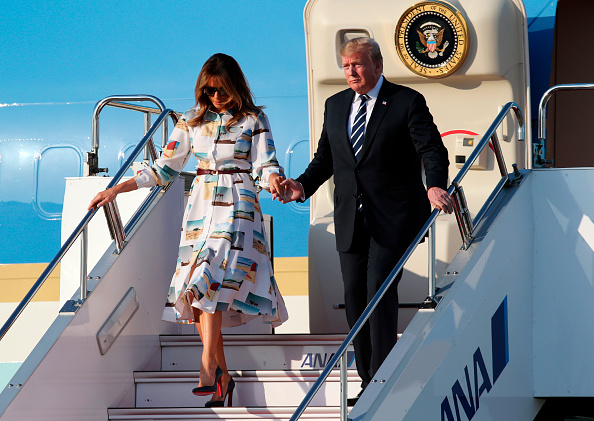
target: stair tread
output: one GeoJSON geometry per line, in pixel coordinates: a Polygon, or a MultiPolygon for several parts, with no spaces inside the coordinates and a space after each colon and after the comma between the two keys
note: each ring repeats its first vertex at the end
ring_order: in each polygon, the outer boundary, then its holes
{"type": "MultiPolygon", "coordinates": [[[[149,419],[153,420],[162,419],[170,419],[170,417],[179,417],[183,419],[192,419],[189,417],[197,417],[204,419],[210,416],[214,419],[244,419],[249,416],[259,419],[267,415],[276,419],[289,419],[296,410],[297,406],[271,406],[265,407],[251,406],[249,407],[196,408],[108,408],[108,415],[110,420],[125,419],[149,419]]],[[[319,406],[315,407],[309,406],[303,413],[301,419],[316,418],[338,419],[340,414],[340,407],[336,406],[319,406]]]]}
{"type": "MultiPolygon", "coordinates": [[[[133,407],[116,407],[108,408],[108,411],[112,412],[127,413],[153,413],[155,414],[164,413],[168,414],[173,413],[187,413],[191,412],[204,413],[209,413],[213,412],[222,413],[226,413],[261,412],[294,413],[298,406],[250,406],[248,407],[227,407],[215,408],[193,407],[184,408],[166,407],[137,408],[133,407]]],[[[341,408],[338,406],[308,406],[304,412],[333,412],[341,408]]]]}
{"type": "MultiPolygon", "coordinates": [[[[317,379],[323,370],[228,370],[235,381],[256,381],[260,379],[293,379],[306,380],[317,379]]],[[[174,381],[178,379],[184,380],[197,379],[199,376],[199,371],[142,371],[134,372],[134,377],[137,382],[148,381],[152,379],[159,380],[169,380],[174,381]]],[[[330,372],[328,379],[340,379],[340,371],[336,369],[330,372]]],[[[348,369],[347,372],[347,377],[352,377],[359,378],[356,370],[348,369]]]]}
{"type": "MultiPolygon", "coordinates": [[[[318,379],[327,361],[343,341],[346,335],[342,334],[323,335],[293,334],[224,335],[225,348],[231,347],[230,358],[238,363],[228,371],[238,384],[242,384],[234,395],[234,403],[243,406],[228,408],[202,408],[208,397],[197,397],[189,393],[188,383],[196,383],[199,379],[199,357],[196,365],[195,350],[203,348],[198,334],[184,335],[163,335],[159,337],[162,350],[162,365],[175,370],[138,371],[133,373],[136,387],[136,408],[110,408],[108,412],[110,420],[130,421],[135,420],[161,420],[165,421],[230,419],[239,420],[257,419],[261,421],[284,420],[290,419],[302,397],[303,387],[308,388],[318,379]],[[254,358],[256,362],[263,360],[263,364],[253,363],[254,358]]],[[[332,370],[320,393],[307,409],[302,418],[312,421],[339,419],[340,408],[335,406],[338,401],[340,369],[332,370]]],[[[355,369],[347,369],[347,379],[349,386],[361,381],[355,369]]]]}

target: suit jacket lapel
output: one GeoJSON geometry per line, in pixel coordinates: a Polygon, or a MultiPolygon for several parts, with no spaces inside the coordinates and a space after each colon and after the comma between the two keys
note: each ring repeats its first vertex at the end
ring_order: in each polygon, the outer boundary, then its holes
{"type": "Polygon", "coordinates": [[[342,129],[341,134],[342,139],[340,141],[346,149],[346,153],[352,156],[353,162],[356,163],[356,159],[354,153],[348,133],[349,116],[350,116],[352,104],[354,98],[355,92],[351,90],[349,93],[348,90],[345,99],[341,105],[342,109],[340,111],[341,118],[340,125],[342,129]]]}
{"type": "Polygon", "coordinates": [[[359,163],[365,159],[367,152],[371,146],[378,128],[386,112],[390,105],[391,99],[388,95],[389,82],[385,79],[384,81],[377,98],[371,115],[367,124],[365,131],[364,144],[363,144],[359,163]]]}

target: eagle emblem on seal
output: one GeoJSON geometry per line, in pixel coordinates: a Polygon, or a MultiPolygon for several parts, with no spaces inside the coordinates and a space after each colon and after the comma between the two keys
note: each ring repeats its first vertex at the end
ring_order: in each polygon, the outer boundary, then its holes
{"type": "Polygon", "coordinates": [[[442,48],[440,48],[443,42],[443,37],[445,29],[435,22],[426,22],[417,29],[421,44],[424,46],[417,45],[417,50],[422,54],[427,54],[429,58],[435,59],[438,55],[443,56],[444,52],[449,45],[448,41],[445,42],[442,48]]]}

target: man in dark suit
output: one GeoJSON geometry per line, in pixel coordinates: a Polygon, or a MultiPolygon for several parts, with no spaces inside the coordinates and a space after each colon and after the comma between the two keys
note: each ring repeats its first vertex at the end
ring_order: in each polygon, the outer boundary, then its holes
{"type": "MultiPolygon", "coordinates": [[[[454,209],[451,197],[445,192],[448,175],[448,155],[422,95],[414,90],[388,82],[382,75],[383,62],[379,46],[372,38],[357,38],[346,43],[341,50],[343,68],[349,88],[334,95],[326,100],[323,129],[316,153],[305,172],[295,180],[289,179],[282,182],[286,189],[283,203],[307,199],[327,180],[334,174],[334,215],[336,239],[345,291],[345,303],[347,320],[351,328],[404,253],[430,214],[430,204],[448,213],[454,209]],[[424,168],[427,190],[423,186],[422,167],[424,168]]],[[[401,272],[354,341],[357,370],[362,379],[363,390],[397,341],[398,302],[397,285],[401,272]]],[[[349,399],[349,404],[354,404],[362,392],[355,398],[349,399]]]]}

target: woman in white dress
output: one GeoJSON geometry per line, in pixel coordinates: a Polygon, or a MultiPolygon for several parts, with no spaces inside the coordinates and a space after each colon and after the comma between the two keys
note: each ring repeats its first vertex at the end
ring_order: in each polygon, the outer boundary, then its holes
{"type": "Polygon", "coordinates": [[[218,53],[209,58],[199,74],[195,89],[196,106],[181,117],[171,135],[170,140],[161,158],[131,179],[100,193],[92,200],[89,209],[102,206],[113,200],[119,193],[166,183],[177,177],[192,154],[198,159],[197,174],[193,182],[183,221],[177,265],[171,284],[163,317],[167,321],[196,324],[203,343],[199,385],[192,392],[197,395],[213,395],[206,407],[223,406],[226,396],[229,407],[235,383],[228,373],[224,355],[221,327],[240,325],[255,317],[261,317],[264,322],[277,326],[287,319],[287,312],[273,275],[255,181],[272,193],[273,200],[284,196],[282,182],[285,178],[278,162],[267,117],[255,103],[246,79],[238,63],[230,56],[218,53]]]}

